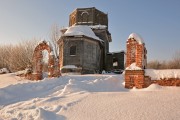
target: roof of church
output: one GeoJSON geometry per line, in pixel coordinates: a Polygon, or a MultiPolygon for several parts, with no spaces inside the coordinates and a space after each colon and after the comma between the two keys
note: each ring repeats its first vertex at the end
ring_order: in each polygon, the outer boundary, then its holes
{"type": "Polygon", "coordinates": [[[67,31],[62,35],[65,36],[79,36],[83,35],[97,40],[102,41],[99,37],[97,37],[90,27],[86,25],[75,25],[77,26],[72,26],[67,29],[67,31]]]}

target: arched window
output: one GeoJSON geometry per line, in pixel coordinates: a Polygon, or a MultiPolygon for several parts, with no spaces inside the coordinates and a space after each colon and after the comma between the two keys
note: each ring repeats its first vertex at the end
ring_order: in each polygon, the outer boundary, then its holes
{"type": "Polygon", "coordinates": [[[76,46],[71,46],[70,49],[70,56],[75,56],[76,54],[76,46]]]}
{"type": "Polygon", "coordinates": [[[88,21],[89,14],[86,10],[84,13],[83,11],[81,15],[82,17],[82,21],[83,23],[87,23],[88,21]]]}

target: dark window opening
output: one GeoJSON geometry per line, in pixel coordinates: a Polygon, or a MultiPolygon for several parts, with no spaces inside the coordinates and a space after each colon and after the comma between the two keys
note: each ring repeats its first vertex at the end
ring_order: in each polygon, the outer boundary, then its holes
{"type": "Polygon", "coordinates": [[[71,46],[70,49],[70,54],[71,56],[75,56],[76,54],[76,46],[71,46]]]}

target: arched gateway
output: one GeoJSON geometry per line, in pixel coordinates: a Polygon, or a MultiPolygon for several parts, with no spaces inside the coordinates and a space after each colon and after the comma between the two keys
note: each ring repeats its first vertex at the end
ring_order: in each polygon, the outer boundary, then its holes
{"type": "Polygon", "coordinates": [[[42,51],[44,50],[47,50],[49,59],[48,60],[48,77],[56,77],[60,75],[59,66],[58,59],[57,61],[54,55],[53,49],[49,42],[43,41],[41,41],[36,47],[34,51],[33,58],[33,78],[31,79],[36,80],[40,80],[42,79],[43,71],[42,73],[43,65],[43,61],[42,63],[43,57],[42,51]]]}

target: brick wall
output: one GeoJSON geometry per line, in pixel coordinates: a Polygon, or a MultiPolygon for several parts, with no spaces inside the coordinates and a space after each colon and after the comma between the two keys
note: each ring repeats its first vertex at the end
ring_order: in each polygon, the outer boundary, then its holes
{"type": "Polygon", "coordinates": [[[163,86],[180,86],[180,78],[168,78],[170,79],[160,80],[151,80],[152,85],[153,84],[157,84],[163,86]]]}
{"type": "Polygon", "coordinates": [[[139,88],[139,89],[142,88],[148,87],[150,84],[150,79],[147,78],[149,77],[145,77],[145,73],[144,70],[126,70],[125,73],[125,88],[129,88],[130,89],[134,87],[139,88]]]}

